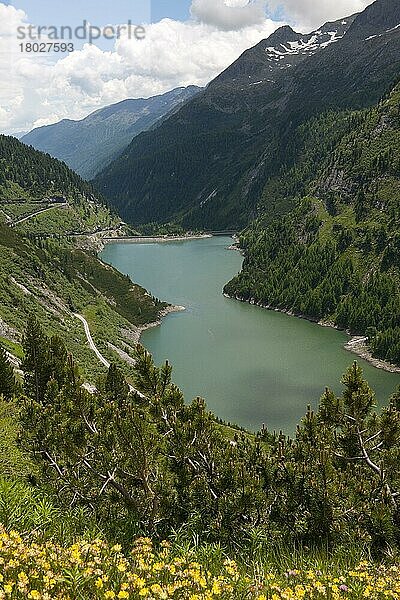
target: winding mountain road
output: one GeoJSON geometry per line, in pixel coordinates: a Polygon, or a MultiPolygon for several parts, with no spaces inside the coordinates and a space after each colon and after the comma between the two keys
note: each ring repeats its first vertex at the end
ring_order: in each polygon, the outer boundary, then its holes
{"type": "Polygon", "coordinates": [[[15,226],[27,221],[43,213],[47,212],[56,208],[65,208],[67,205],[67,203],[62,203],[64,204],[58,203],[60,204],[54,204],[54,206],[52,206],[39,210],[34,213],[20,219],[11,223],[11,227],[15,227],[15,226]]]}
{"type": "Polygon", "coordinates": [[[11,221],[12,223],[12,218],[2,209],[0,209],[0,212],[4,215],[6,219],[6,223],[9,224],[11,221]]]}
{"type": "Polygon", "coordinates": [[[74,313],[74,316],[78,319],[83,323],[85,332],[90,349],[94,352],[101,363],[108,369],[110,368],[110,363],[106,359],[100,352],[96,346],[93,340],[87,320],[80,314],[74,313]]]}
{"type": "MultiPolygon", "coordinates": [[[[73,315],[83,323],[85,332],[90,349],[95,353],[99,361],[108,369],[110,368],[110,363],[100,352],[96,346],[93,340],[87,320],[81,315],[77,313],[73,315]]],[[[128,383],[129,389],[131,393],[134,393],[140,397],[141,399],[148,400],[147,397],[128,383]]]]}

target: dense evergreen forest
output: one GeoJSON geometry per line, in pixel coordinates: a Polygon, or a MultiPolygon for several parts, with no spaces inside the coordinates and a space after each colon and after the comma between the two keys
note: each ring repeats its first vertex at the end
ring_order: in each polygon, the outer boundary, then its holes
{"type": "Polygon", "coordinates": [[[93,187],[70,169],[66,164],[32,148],[9,136],[0,135],[0,199],[41,199],[54,195],[60,195],[70,198],[95,199],[95,194],[93,187]]]}
{"type": "Polygon", "coordinates": [[[32,148],[9,136],[0,135],[0,220],[10,225],[18,224],[18,230],[22,233],[34,233],[41,237],[64,236],[68,233],[75,234],[83,233],[88,234],[98,231],[116,229],[120,226],[121,220],[106,207],[100,196],[96,194],[92,186],[83,180],[64,163],[32,148]],[[25,223],[25,217],[30,220],[25,223]]]}
{"type": "Polygon", "coordinates": [[[400,364],[400,86],[396,86],[390,95],[375,108],[357,112],[331,113],[313,120],[300,128],[296,142],[299,159],[291,169],[283,168],[279,176],[267,182],[260,204],[260,217],[242,234],[240,241],[245,253],[243,271],[225,287],[225,292],[235,297],[332,323],[353,333],[367,336],[374,356],[400,364]]]}
{"type": "MultiPolygon", "coordinates": [[[[172,365],[155,366],[149,353],[139,345],[133,354],[136,364],[129,377],[141,394],[129,387],[121,371],[114,365],[98,379],[96,389],[88,392],[76,364],[59,336],[47,337],[34,317],[29,320],[24,337],[23,384],[17,383],[5,353],[0,351],[0,415],[3,425],[0,443],[7,435],[8,448],[3,460],[3,469],[15,483],[0,482],[0,516],[7,527],[1,534],[0,556],[13,556],[24,569],[24,588],[16,589],[15,598],[23,598],[25,589],[53,590],[56,598],[215,598],[283,599],[290,598],[339,598],[349,592],[349,598],[361,598],[378,579],[382,596],[373,589],[368,598],[396,597],[397,570],[389,564],[400,545],[400,478],[398,463],[400,456],[400,388],[379,416],[374,410],[376,398],[355,362],[344,375],[342,396],[325,389],[317,412],[308,410],[293,439],[264,429],[255,435],[233,429],[217,421],[199,397],[188,404],[172,381],[172,365]],[[35,543],[7,532],[13,526],[35,528],[35,543]],[[305,570],[307,555],[318,557],[323,570],[305,570]],[[378,569],[369,561],[356,568],[357,559],[372,557],[389,565],[378,569]],[[64,545],[89,536],[94,542],[76,542],[68,551],[64,545]],[[4,426],[10,413],[14,414],[11,434],[4,426]],[[156,551],[146,535],[150,535],[156,547],[161,540],[170,539],[156,551]],[[240,559],[241,568],[226,558],[227,553],[240,559]],[[281,570],[284,564],[300,568],[285,574],[281,570]],[[52,582],[43,563],[56,570],[52,582]],[[36,545],[49,538],[60,546],[36,545]],[[121,552],[131,548],[136,538],[140,538],[130,556],[121,552]],[[249,575],[248,560],[256,570],[249,575]],[[98,537],[110,542],[110,550],[98,537]]],[[[13,561],[6,573],[14,573],[13,561]]]]}

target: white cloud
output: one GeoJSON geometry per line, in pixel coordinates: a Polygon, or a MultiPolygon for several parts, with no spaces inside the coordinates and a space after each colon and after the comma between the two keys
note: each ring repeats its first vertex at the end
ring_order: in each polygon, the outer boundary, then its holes
{"type": "Polygon", "coordinates": [[[320,26],[327,21],[333,21],[363,11],[373,0],[275,0],[268,0],[268,6],[272,8],[283,7],[285,13],[298,30],[309,31],[320,26]]]}
{"type": "Polygon", "coordinates": [[[9,36],[16,31],[17,27],[25,22],[26,22],[27,18],[26,14],[23,10],[17,9],[10,5],[7,5],[0,3],[0,36],[9,36]]]}
{"type": "Polygon", "coordinates": [[[214,25],[221,29],[230,30],[239,30],[246,27],[263,23],[265,19],[265,2],[261,0],[193,0],[191,7],[192,16],[202,22],[210,25],[214,25]]]}
{"type": "Polygon", "coordinates": [[[14,8],[0,3],[0,23],[8,37],[0,41],[0,76],[3,84],[0,88],[0,130],[7,133],[29,130],[33,127],[52,123],[65,118],[80,119],[96,109],[127,98],[147,97],[167,91],[175,87],[193,84],[203,86],[235,60],[245,50],[271,34],[280,24],[265,19],[260,23],[237,30],[222,30],[215,26],[192,20],[185,23],[169,19],[147,26],[145,39],[141,41],[124,37],[116,41],[112,51],[104,51],[95,46],[87,44],[81,49],[62,57],[21,53],[15,33],[18,25],[27,22],[27,16],[14,8]]]}
{"type": "MultiPolygon", "coordinates": [[[[36,126],[53,123],[64,118],[80,119],[96,109],[127,98],[147,97],[167,91],[175,87],[193,84],[203,86],[235,60],[245,50],[269,35],[282,24],[266,19],[263,0],[192,0],[192,20],[183,22],[166,19],[146,27],[146,37],[142,42],[124,37],[116,41],[112,51],[104,51],[88,44],[68,55],[44,55],[21,53],[16,35],[17,27],[28,25],[30,16],[10,5],[0,4],[0,131],[8,133],[28,130],[36,126]]],[[[283,7],[285,13],[297,29],[309,31],[328,20],[334,20],[364,9],[372,0],[277,0],[268,0],[268,8],[283,7]]]]}

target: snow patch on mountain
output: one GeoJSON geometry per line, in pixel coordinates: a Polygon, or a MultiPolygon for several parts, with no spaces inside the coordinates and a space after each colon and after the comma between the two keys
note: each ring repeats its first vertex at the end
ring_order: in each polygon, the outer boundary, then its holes
{"type": "Polygon", "coordinates": [[[366,41],[379,37],[381,37],[387,34],[387,33],[391,33],[400,28],[400,24],[398,24],[398,25],[392,28],[391,28],[380,34],[373,35],[366,38],[365,37],[365,41],[366,41]]]}
{"type": "MultiPolygon", "coordinates": [[[[340,40],[344,35],[337,30],[325,31],[320,29],[295,41],[290,41],[274,46],[269,46],[265,48],[269,60],[274,61],[279,61],[289,56],[310,55],[327,46],[340,40]]],[[[287,63],[282,68],[290,67],[293,64],[287,63]]],[[[342,24],[345,25],[344,21],[342,24]]]]}

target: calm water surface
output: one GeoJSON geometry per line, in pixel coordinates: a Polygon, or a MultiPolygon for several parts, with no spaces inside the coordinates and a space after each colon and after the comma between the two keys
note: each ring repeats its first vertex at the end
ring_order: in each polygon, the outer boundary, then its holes
{"type": "MultiPolygon", "coordinates": [[[[141,341],[152,353],[158,364],[167,359],[174,365],[174,380],[184,392],[187,399],[197,396],[205,397],[211,410],[225,420],[256,430],[264,423],[271,429],[281,429],[291,434],[309,404],[315,405],[327,384],[340,393],[340,378],[355,357],[342,348],[347,338],[345,333],[319,326],[310,322],[224,298],[222,294],[223,285],[241,269],[242,257],[238,252],[226,250],[233,241],[227,237],[215,237],[207,239],[180,242],[141,244],[117,243],[108,245],[100,257],[146,288],[154,295],[173,304],[185,306],[186,312],[172,314],[165,318],[161,327],[145,331],[141,341]]],[[[379,402],[383,403],[400,383],[400,374],[385,373],[360,360],[371,386],[376,390],[379,402]]]]}

